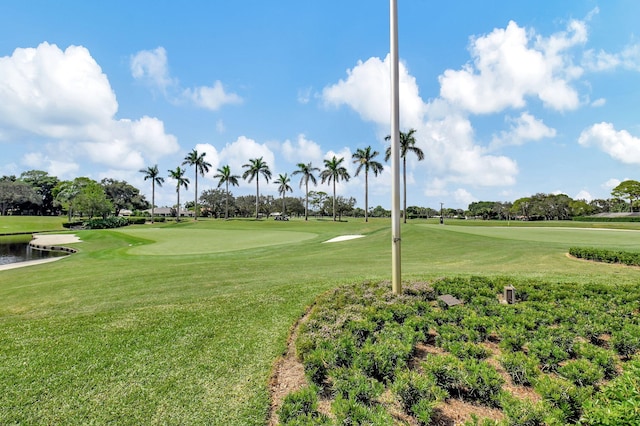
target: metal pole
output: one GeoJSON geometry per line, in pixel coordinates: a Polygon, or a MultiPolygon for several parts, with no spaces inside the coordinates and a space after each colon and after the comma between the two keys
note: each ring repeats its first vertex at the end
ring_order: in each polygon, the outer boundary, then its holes
{"type": "Polygon", "coordinates": [[[398,45],[397,0],[390,0],[390,64],[391,86],[391,159],[392,184],[392,289],[394,294],[399,294],[402,292],[401,274],[401,245],[400,222],[400,199],[399,148],[400,137],[399,120],[399,66],[398,45]]]}

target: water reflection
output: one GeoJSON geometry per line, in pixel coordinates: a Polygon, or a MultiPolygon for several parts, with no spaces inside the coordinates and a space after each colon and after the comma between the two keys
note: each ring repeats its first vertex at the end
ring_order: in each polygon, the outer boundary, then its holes
{"type": "Polygon", "coordinates": [[[45,251],[31,248],[28,243],[31,239],[31,234],[22,236],[0,237],[0,265],[4,265],[14,263],[32,260],[36,260],[62,256],[66,255],[67,253],[55,251],[45,251]]]}

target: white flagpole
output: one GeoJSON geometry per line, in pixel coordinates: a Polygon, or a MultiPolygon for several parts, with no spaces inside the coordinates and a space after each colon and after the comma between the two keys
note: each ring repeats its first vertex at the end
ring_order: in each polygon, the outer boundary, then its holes
{"type": "Polygon", "coordinates": [[[391,85],[391,158],[392,185],[392,289],[394,294],[399,294],[402,292],[401,274],[401,246],[400,223],[400,202],[399,147],[400,142],[399,115],[399,66],[398,45],[397,0],[390,0],[390,63],[391,85]]]}

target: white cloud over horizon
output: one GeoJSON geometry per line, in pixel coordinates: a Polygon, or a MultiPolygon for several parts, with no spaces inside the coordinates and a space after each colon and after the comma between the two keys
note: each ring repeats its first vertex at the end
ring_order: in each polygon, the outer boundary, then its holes
{"type": "Polygon", "coordinates": [[[94,163],[122,169],[132,170],[143,166],[146,160],[155,160],[164,155],[175,153],[179,149],[176,137],[165,132],[163,121],[146,116],[136,120],[114,118],[118,108],[116,97],[106,76],[86,48],[81,46],[69,46],[64,51],[54,44],[44,42],[35,48],[18,48],[11,55],[0,58],[0,73],[4,78],[0,79],[0,123],[5,135],[14,134],[29,135],[38,150],[24,153],[23,164],[65,177],[79,169],[78,163],[85,157],[94,163]]]}

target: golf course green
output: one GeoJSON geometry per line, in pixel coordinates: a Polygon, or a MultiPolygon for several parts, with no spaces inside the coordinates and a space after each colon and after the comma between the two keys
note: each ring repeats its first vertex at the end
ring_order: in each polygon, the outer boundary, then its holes
{"type": "MultiPolygon", "coordinates": [[[[316,219],[288,221],[202,220],[134,226],[112,230],[73,231],[83,242],[71,244],[79,253],[51,263],[0,271],[0,424],[193,424],[264,425],[269,408],[268,380],[274,362],[283,352],[292,326],[319,294],[343,284],[390,279],[391,259],[390,221],[386,219],[353,219],[343,222],[316,219]],[[323,243],[334,237],[357,234],[365,237],[332,243],[323,243]]],[[[552,283],[609,283],[613,285],[636,284],[640,279],[639,268],[580,261],[566,255],[571,246],[590,246],[640,251],[640,225],[627,224],[626,231],[590,229],[594,224],[584,224],[585,228],[545,227],[543,222],[534,227],[503,226],[504,222],[488,226],[458,226],[454,221],[442,227],[434,221],[411,221],[402,227],[402,268],[404,281],[427,280],[445,276],[510,276],[517,280],[535,278],[552,283]]],[[[57,217],[56,224],[28,223],[28,219],[0,218],[0,227],[5,234],[43,227],[64,232],[57,217]]]]}

